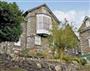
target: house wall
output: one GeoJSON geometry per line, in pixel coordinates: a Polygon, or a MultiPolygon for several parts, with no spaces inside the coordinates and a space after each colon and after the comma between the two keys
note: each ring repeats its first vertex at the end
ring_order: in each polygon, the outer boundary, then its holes
{"type": "MultiPolygon", "coordinates": [[[[26,35],[23,34],[23,38],[24,38],[24,40],[22,40],[22,42],[25,43],[27,48],[33,48],[34,47],[34,48],[40,49],[40,50],[45,49],[49,47],[49,42],[48,42],[48,38],[47,37],[41,37],[41,45],[35,45],[35,35],[38,35],[36,34],[36,25],[37,24],[36,21],[37,19],[36,19],[36,14],[38,14],[38,13],[43,13],[48,15],[51,16],[51,19],[54,20],[57,23],[57,21],[53,18],[53,16],[47,11],[47,8],[44,7],[41,7],[41,8],[35,10],[27,14],[27,16],[25,18],[27,22],[23,24],[27,25],[27,27],[26,26],[27,30],[25,32],[26,35]],[[25,42],[25,39],[26,39],[26,42],[25,42]],[[26,38],[24,38],[25,36],[26,38]],[[41,48],[43,48],[41,49],[41,48]]],[[[23,45],[23,44],[22,44],[23,45]]]]}
{"type": "Polygon", "coordinates": [[[90,52],[90,48],[88,42],[89,37],[90,39],[90,30],[86,30],[88,31],[85,31],[81,33],[80,34],[80,41],[81,51],[84,53],[90,52]]]}
{"type": "MultiPolygon", "coordinates": [[[[12,43],[8,43],[10,44],[6,46],[10,48],[7,50],[12,50],[7,52],[10,53],[14,52],[15,49],[28,48],[36,48],[40,50],[44,50],[49,47],[49,42],[47,37],[49,36],[43,37],[41,37],[41,45],[37,45],[39,46],[35,45],[35,36],[37,35],[36,32],[36,26],[37,22],[36,24],[37,19],[36,18],[36,14],[41,13],[46,14],[50,16],[53,22],[54,21],[56,23],[58,23],[54,17],[53,17],[51,13],[49,13],[46,7],[41,7],[27,14],[25,18],[24,17],[24,22],[22,23],[21,24],[23,32],[22,33],[20,37],[21,41],[21,45],[19,46],[14,45],[13,41],[12,43]]],[[[3,44],[2,42],[0,45],[2,48],[1,52],[3,49],[3,45],[6,43],[3,44]]]]}

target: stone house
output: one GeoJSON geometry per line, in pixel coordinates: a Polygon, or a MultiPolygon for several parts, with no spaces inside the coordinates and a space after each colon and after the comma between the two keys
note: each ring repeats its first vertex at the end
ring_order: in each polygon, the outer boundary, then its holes
{"type": "Polygon", "coordinates": [[[48,39],[48,35],[50,35],[50,32],[49,31],[52,25],[52,21],[53,21],[59,24],[60,22],[57,18],[48,7],[46,4],[42,4],[44,5],[41,5],[25,12],[24,14],[25,18],[25,21],[21,24],[23,29],[23,32],[20,39],[16,44],[15,42],[13,46],[17,48],[21,47],[24,48],[34,48],[38,50],[44,50],[49,47],[48,39]]]}
{"type": "Polygon", "coordinates": [[[84,19],[82,24],[80,28],[79,29],[80,42],[80,46],[82,55],[86,55],[84,56],[90,59],[90,54],[89,56],[90,52],[90,17],[86,16],[84,19]]]}
{"type": "MultiPolygon", "coordinates": [[[[14,43],[12,42],[6,45],[2,45],[5,43],[2,43],[1,46],[3,49],[3,46],[8,46],[9,48],[8,52],[13,53],[11,52],[15,52],[16,49],[16,52],[22,49],[23,48],[38,49],[36,50],[40,51],[48,49],[49,45],[48,37],[50,34],[49,30],[52,28],[52,22],[54,22],[58,24],[60,24],[60,22],[50,9],[48,7],[46,4],[42,4],[44,5],[41,5],[32,9],[29,10],[24,13],[24,22],[22,23],[21,24],[23,31],[22,35],[20,37],[19,41],[14,43]]],[[[74,54],[78,53],[77,48],[76,49],[72,49],[68,51],[68,53],[73,54],[74,54]]],[[[2,51],[1,49],[0,51],[2,51]]],[[[77,39],[77,36],[76,37],[77,39]]]]}

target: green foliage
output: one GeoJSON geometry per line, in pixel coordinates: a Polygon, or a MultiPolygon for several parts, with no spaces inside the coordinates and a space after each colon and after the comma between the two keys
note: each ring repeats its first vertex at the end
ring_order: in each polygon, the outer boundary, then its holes
{"type": "Polygon", "coordinates": [[[72,28],[68,23],[65,27],[64,31],[65,37],[65,46],[68,48],[74,48],[78,46],[78,39],[73,30],[72,29],[72,28]]]}
{"type": "Polygon", "coordinates": [[[45,57],[43,53],[44,52],[36,52],[36,55],[34,56],[39,57],[45,57]]]}
{"type": "Polygon", "coordinates": [[[78,39],[73,30],[71,26],[66,22],[65,21],[65,25],[60,28],[57,26],[59,26],[54,20],[53,23],[51,31],[50,29],[51,33],[51,34],[49,38],[50,46],[55,52],[56,50],[59,56],[55,56],[58,57],[60,57],[61,60],[63,57],[64,51],[65,49],[69,49],[74,48],[78,46],[78,39]]]}
{"type": "Polygon", "coordinates": [[[52,47],[59,48],[63,48],[67,47],[68,48],[72,48],[76,47],[78,43],[78,39],[73,30],[72,31],[72,27],[68,24],[63,27],[65,28],[61,27],[63,28],[58,28],[58,27],[57,23],[53,22],[53,26],[51,31],[52,35],[48,38],[50,38],[50,43],[52,47]]]}
{"type": "Polygon", "coordinates": [[[57,54],[54,54],[53,58],[55,59],[59,59],[61,57],[57,54]]]}
{"type": "Polygon", "coordinates": [[[87,63],[86,59],[80,59],[80,63],[83,65],[87,64],[87,63]]]}
{"type": "Polygon", "coordinates": [[[20,35],[22,32],[22,30],[21,25],[20,25],[23,20],[22,12],[21,11],[18,7],[16,3],[9,3],[0,1],[0,42],[11,41],[9,42],[15,41],[15,42],[19,40],[20,35]]]}
{"type": "Polygon", "coordinates": [[[63,56],[63,60],[65,60],[67,62],[71,62],[75,61],[80,64],[83,65],[87,64],[87,63],[86,59],[83,59],[79,57],[67,55],[65,55],[63,56]]]}
{"type": "Polygon", "coordinates": [[[63,56],[63,60],[65,60],[67,62],[71,62],[75,61],[80,64],[80,58],[75,56],[65,55],[63,56]]]}
{"type": "Polygon", "coordinates": [[[80,58],[78,57],[73,57],[72,61],[75,61],[80,64],[80,58]]]}
{"type": "Polygon", "coordinates": [[[63,59],[64,60],[67,62],[72,62],[72,57],[67,55],[66,57],[64,54],[63,59]]]}

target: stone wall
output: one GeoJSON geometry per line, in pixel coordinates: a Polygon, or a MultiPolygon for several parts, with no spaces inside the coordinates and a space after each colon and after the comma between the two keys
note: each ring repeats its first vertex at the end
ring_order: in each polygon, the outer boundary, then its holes
{"type": "Polygon", "coordinates": [[[35,60],[31,59],[33,60],[28,59],[22,60],[24,59],[16,60],[12,60],[12,58],[10,56],[6,55],[0,55],[0,70],[1,71],[1,69],[5,68],[4,69],[3,71],[7,71],[5,69],[19,68],[24,70],[25,71],[78,71],[79,67],[78,64],[72,63],[67,63],[63,62],[61,63],[62,62],[53,61],[41,60],[37,59],[39,60],[35,59],[37,60],[33,59],[35,60]]]}

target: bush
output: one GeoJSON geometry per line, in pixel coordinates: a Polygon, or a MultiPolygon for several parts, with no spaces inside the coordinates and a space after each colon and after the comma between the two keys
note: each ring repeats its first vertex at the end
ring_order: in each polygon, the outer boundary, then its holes
{"type": "Polygon", "coordinates": [[[64,55],[63,60],[65,60],[67,62],[72,62],[72,57],[68,55],[64,55]]]}
{"type": "Polygon", "coordinates": [[[43,52],[37,52],[35,56],[39,58],[45,58],[45,54],[44,56],[43,52]]]}
{"type": "Polygon", "coordinates": [[[87,63],[86,59],[83,59],[78,57],[74,57],[73,60],[73,61],[77,61],[79,64],[83,65],[87,64],[87,63]]]}
{"type": "Polygon", "coordinates": [[[66,62],[70,62],[77,61],[75,62],[80,63],[80,58],[75,56],[64,55],[63,60],[65,60],[66,62]]]}
{"type": "Polygon", "coordinates": [[[80,58],[79,57],[75,57],[74,56],[73,61],[77,61],[75,62],[80,63],[80,58]]]}
{"type": "Polygon", "coordinates": [[[83,65],[87,64],[87,63],[86,59],[80,59],[80,63],[83,65]]]}
{"type": "Polygon", "coordinates": [[[56,59],[60,59],[61,58],[57,55],[53,55],[55,56],[52,58],[56,59]]]}
{"type": "Polygon", "coordinates": [[[38,52],[37,51],[36,56],[40,57],[44,55],[40,52],[38,52]]]}

